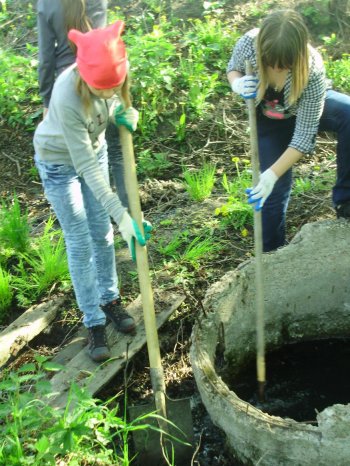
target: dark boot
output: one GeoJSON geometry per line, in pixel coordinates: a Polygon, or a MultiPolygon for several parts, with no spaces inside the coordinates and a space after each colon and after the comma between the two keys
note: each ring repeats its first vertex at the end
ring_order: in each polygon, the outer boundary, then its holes
{"type": "Polygon", "coordinates": [[[120,298],[119,298],[105,305],[101,306],[101,308],[106,315],[108,319],[112,322],[117,330],[123,333],[129,333],[134,331],[135,327],[135,322],[132,316],[129,315],[124,309],[120,298]]]}
{"type": "Polygon", "coordinates": [[[340,204],[335,207],[337,218],[343,218],[350,219],[350,201],[345,201],[344,203],[340,204]]]}
{"type": "Polygon", "coordinates": [[[89,335],[88,336],[89,343],[88,352],[93,361],[100,362],[107,360],[111,357],[108,345],[105,326],[103,325],[99,325],[88,328],[89,335]]]}

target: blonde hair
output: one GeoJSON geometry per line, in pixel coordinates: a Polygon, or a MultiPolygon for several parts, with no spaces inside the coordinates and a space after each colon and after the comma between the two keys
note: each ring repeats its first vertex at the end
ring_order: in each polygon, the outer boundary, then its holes
{"type": "Polygon", "coordinates": [[[258,100],[262,99],[268,86],[268,81],[267,66],[276,66],[282,69],[291,69],[292,80],[289,104],[292,104],[296,102],[307,85],[309,77],[309,62],[308,31],[302,17],[294,10],[287,9],[277,11],[266,17],[262,24],[257,37],[257,59],[260,76],[260,84],[258,92],[258,100]]]}
{"type": "MultiPolygon", "coordinates": [[[[89,115],[91,110],[91,93],[89,88],[86,82],[82,78],[78,71],[77,73],[76,90],[82,101],[83,108],[86,114],[89,115]]],[[[131,103],[130,84],[130,79],[128,74],[127,74],[119,95],[121,99],[121,102],[125,109],[129,108],[133,104],[131,103]]]]}
{"type": "MultiPolygon", "coordinates": [[[[86,0],[61,0],[64,14],[64,23],[67,34],[72,28],[78,30],[84,33],[90,31],[92,28],[91,22],[86,14],[86,0]]],[[[72,50],[75,55],[77,50],[76,46],[73,42],[69,41],[69,44],[72,50]]]]}

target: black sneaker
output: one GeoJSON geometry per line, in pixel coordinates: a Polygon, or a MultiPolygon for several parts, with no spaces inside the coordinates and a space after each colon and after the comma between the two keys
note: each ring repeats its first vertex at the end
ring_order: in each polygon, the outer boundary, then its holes
{"type": "Polygon", "coordinates": [[[117,330],[123,333],[130,333],[134,331],[136,326],[133,317],[128,314],[124,309],[120,298],[119,298],[105,305],[101,306],[102,310],[106,315],[108,319],[112,322],[117,330]]]}
{"type": "Polygon", "coordinates": [[[344,203],[340,204],[335,207],[337,218],[343,218],[350,219],[350,201],[345,201],[344,203]]]}
{"type": "Polygon", "coordinates": [[[93,361],[100,362],[109,359],[111,355],[108,345],[105,326],[103,325],[99,325],[88,328],[88,337],[89,343],[88,352],[93,361]]]}

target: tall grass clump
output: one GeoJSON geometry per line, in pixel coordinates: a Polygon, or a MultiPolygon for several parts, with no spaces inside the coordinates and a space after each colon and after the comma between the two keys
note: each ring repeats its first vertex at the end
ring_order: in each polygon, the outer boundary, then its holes
{"type": "Polygon", "coordinates": [[[11,285],[11,275],[5,270],[0,266],[0,325],[3,321],[3,320],[7,315],[11,304],[13,300],[13,296],[14,294],[13,289],[11,285]]]}
{"type": "Polygon", "coordinates": [[[45,293],[50,293],[59,286],[67,286],[70,280],[67,260],[63,237],[61,230],[53,230],[54,219],[50,218],[47,222],[42,236],[32,245],[31,253],[21,254],[19,263],[16,269],[18,274],[14,280],[14,285],[17,290],[16,297],[20,304],[26,306],[32,304],[45,293]]]}
{"type": "Polygon", "coordinates": [[[184,185],[191,198],[197,201],[202,201],[208,197],[209,197],[213,189],[215,182],[215,178],[216,166],[213,164],[205,163],[201,168],[195,171],[189,171],[185,166],[183,169],[184,185]]]}
{"type": "Polygon", "coordinates": [[[22,253],[26,252],[29,246],[29,228],[27,210],[22,211],[16,194],[15,194],[12,202],[7,203],[3,200],[0,210],[0,239],[1,247],[11,249],[16,253],[22,253]]]}

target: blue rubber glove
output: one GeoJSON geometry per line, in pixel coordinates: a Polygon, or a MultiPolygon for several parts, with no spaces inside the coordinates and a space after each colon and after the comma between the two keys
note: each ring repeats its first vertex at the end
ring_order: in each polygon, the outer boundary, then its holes
{"type": "Polygon", "coordinates": [[[248,204],[254,204],[254,208],[257,212],[261,210],[266,200],[271,193],[275,184],[278,179],[278,177],[273,170],[269,168],[261,174],[260,173],[259,182],[256,187],[246,189],[246,193],[248,194],[248,204]]]}
{"type": "Polygon", "coordinates": [[[119,230],[124,240],[127,242],[132,259],[135,261],[136,260],[135,239],[139,244],[141,246],[146,246],[146,241],[147,235],[149,235],[150,230],[146,230],[144,225],[146,239],[142,234],[136,222],[131,217],[127,212],[125,212],[119,225],[119,230]]]}
{"type": "Polygon", "coordinates": [[[115,110],[114,116],[115,122],[117,126],[125,126],[132,134],[136,129],[139,116],[139,113],[135,108],[131,107],[125,110],[123,106],[124,105],[119,105],[115,110]]]}
{"type": "Polygon", "coordinates": [[[231,87],[234,92],[238,94],[242,97],[246,99],[250,99],[255,98],[257,94],[258,80],[255,76],[251,75],[246,75],[236,79],[231,83],[231,87]]]}

